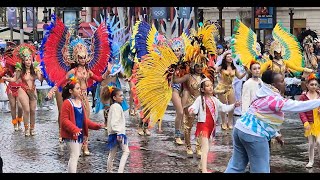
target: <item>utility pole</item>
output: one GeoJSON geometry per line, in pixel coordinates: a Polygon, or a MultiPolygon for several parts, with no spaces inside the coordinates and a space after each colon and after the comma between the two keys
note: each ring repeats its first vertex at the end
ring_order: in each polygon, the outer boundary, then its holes
{"type": "Polygon", "coordinates": [[[7,25],[7,14],[6,16],[7,12],[7,8],[4,8],[4,27],[8,26],[7,25]]]}
{"type": "Polygon", "coordinates": [[[223,41],[223,34],[222,19],[222,11],[223,7],[218,7],[219,13],[219,24],[220,28],[219,31],[220,39],[220,43],[224,42],[223,41]]]}
{"type": "Polygon", "coordinates": [[[180,14],[179,7],[177,7],[177,12],[178,18],[177,16],[178,22],[178,36],[177,37],[181,36],[180,35],[181,28],[180,23],[181,23],[180,20],[180,14]]]}
{"type": "Polygon", "coordinates": [[[198,19],[198,7],[194,7],[194,14],[195,18],[194,16],[195,22],[195,28],[197,31],[198,27],[198,22],[199,24],[198,19]]]}
{"type": "Polygon", "coordinates": [[[24,43],[24,39],[23,24],[23,7],[20,7],[20,14],[19,18],[20,30],[20,44],[24,43]]]}
{"type": "Polygon", "coordinates": [[[290,13],[289,11],[290,19],[290,33],[293,34],[293,17],[294,13],[293,12],[294,8],[289,8],[290,13]]]}
{"type": "Polygon", "coordinates": [[[34,43],[36,41],[38,41],[37,26],[37,8],[35,7],[33,7],[33,39],[34,43]]]}

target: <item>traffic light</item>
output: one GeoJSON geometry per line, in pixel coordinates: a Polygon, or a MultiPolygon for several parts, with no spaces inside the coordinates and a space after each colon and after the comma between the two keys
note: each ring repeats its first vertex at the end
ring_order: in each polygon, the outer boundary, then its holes
{"type": "Polygon", "coordinates": [[[198,15],[198,23],[200,27],[203,26],[204,17],[203,16],[203,10],[199,10],[198,15]]]}

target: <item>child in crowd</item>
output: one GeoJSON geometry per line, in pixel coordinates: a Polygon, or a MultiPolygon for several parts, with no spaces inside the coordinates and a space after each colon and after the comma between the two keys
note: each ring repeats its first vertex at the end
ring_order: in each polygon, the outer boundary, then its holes
{"type": "Polygon", "coordinates": [[[114,87],[109,87],[108,89],[108,93],[105,94],[107,97],[104,98],[110,98],[110,103],[111,105],[108,114],[108,119],[107,123],[108,129],[108,142],[107,146],[109,150],[109,154],[107,162],[107,172],[112,172],[113,164],[114,159],[117,152],[118,146],[122,149],[122,155],[119,166],[118,173],[123,173],[126,162],[129,155],[128,141],[127,139],[126,132],[124,111],[121,105],[121,102],[122,104],[124,98],[122,90],[119,89],[114,87]]]}
{"type": "Polygon", "coordinates": [[[201,94],[189,108],[188,110],[190,114],[198,114],[198,120],[196,129],[195,136],[201,138],[201,152],[202,150],[201,159],[200,166],[199,166],[203,173],[207,173],[207,158],[209,150],[209,139],[212,133],[215,129],[215,122],[218,118],[218,112],[222,111],[223,112],[228,112],[234,110],[235,107],[239,107],[241,103],[237,102],[235,104],[229,105],[222,104],[218,99],[213,96],[213,83],[208,78],[204,78],[201,82],[200,88],[201,94]]]}
{"type": "Polygon", "coordinates": [[[62,139],[66,142],[70,150],[70,158],[68,164],[68,173],[76,173],[77,169],[77,165],[81,150],[83,142],[83,137],[88,135],[88,129],[92,129],[96,130],[100,129],[105,125],[95,123],[89,120],[86,114],[86,112],[80,98],[80,91],[81,93],[80,85],[77,81],[74,76],[72,76],[69,83],[63,88],[62,96],[64,101],[62,105],[63,111],[60,112],[61,120],[61,135],[62,139]]]}

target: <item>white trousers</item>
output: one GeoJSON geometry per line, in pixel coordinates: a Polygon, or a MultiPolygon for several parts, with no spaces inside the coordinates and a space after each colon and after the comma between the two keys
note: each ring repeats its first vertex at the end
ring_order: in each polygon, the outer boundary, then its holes
{"type": "Polygon", "coordinates": [[[119,145],[122,150],[122,155],[120,161],[118,172],[118,173],[122,173],[124,172],[124,168],[128,157],[130,152],[128,146],[128,141],[125,145],[122,141],[121,145],[120,143],[112,149],[109,152],[109,154],[107,162],[107,172],[112,172],[113,164],[113,162],[115,158],[118,148],[119,145]]]}
{"type": "Polygon", "coordinates": [[[81,151],[82,143],[74,142],[66,142],[66,143],[69,148],[70,152],[70,156],[68,164],[68,173],[76,173],[77,171],[77,167],[78,161],[81,151]]]}

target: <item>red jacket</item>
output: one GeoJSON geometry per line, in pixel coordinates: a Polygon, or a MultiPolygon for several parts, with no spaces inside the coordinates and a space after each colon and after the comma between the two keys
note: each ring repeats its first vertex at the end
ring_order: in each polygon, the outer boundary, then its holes
{"type": "MultiPolygon", "coordinates": [[[[309,123],[313,123],[314,122],[313,115],[313,110],[311,110],[306,112],[300,113],[299,114],[300,118],[303,124],[308,121],[309,123]]],[[[309,100],[309,99],[306,94],[305,92],[303,93],[302,94],[299,99],[301,101],[305,101],[309,100]]]]}
{"type": "MultiPolygon", "coordinates": [[[[60,111],[61,124],[61,128],[60,133],[62,138],[72,139],[77,140],[77,136],[75,136],[73,135],[80,131],[80,130],[76,125],[74,110],[73,106],[72,105],[69,100],[65,100],[62,105],[61,112],[60,111]]],[[[101,125],[97,123],[92,122],[89,118],[87,118],[86,112],[87,111],[83,110],[84,116],[85,118],[83,126],[83,131],[82,131],[84,136],[88,136],[88,129],[90,129],[97,130],[101,128],[101,125]]],[[[82,108],[84,109],[83,105],[82,108]]]]}

